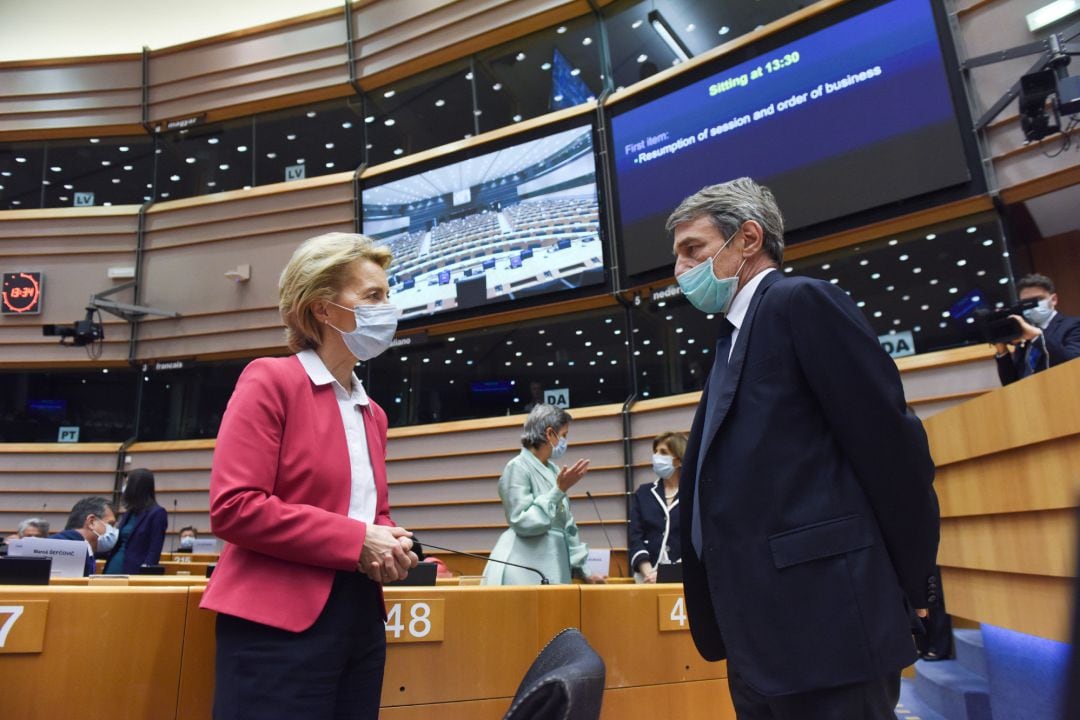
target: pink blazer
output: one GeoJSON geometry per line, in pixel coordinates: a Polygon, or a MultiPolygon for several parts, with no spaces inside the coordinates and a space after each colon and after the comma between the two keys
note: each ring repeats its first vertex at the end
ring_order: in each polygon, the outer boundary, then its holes
{"type": "MultiPolygon", "coordinates": [[[[325,606],[336,571],[355,571],[368,526],[347,516],[351,487],[350,461],[341,417],[332,385],[314,386],[297,357],[255,359],[245,368],[238,381],[219,430],[210,481],[210,518],[212,532],[227,542],[201,602],[201,607],[294,632],[309,629],[325,606]]],[[[386,413],[373,401],[364,408],[364,424],[377,493],[376,524],[391,526],[385,464],[387,432],[386,413]]]]}

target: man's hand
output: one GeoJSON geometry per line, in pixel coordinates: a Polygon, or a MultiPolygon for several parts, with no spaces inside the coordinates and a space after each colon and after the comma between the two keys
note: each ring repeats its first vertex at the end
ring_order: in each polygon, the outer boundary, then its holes
{"type": "Polygon", "coordinates": [[[928,618],[928,608],[915,609],[916,615],[921,618],[928,618]]]}
{"type": "Polygon", "coordinates": [[[584,577],[583,581],[587,584],[605,584],[607,577],[602,575],[596,574],[589,574],[584,577]]]}
{"type": "Polygon", "coordinates": [[[574,465],[569,467],[563,466],[560,471],[557,478],[557,482],[559,489],[566,493],[587,473],[590,461],[586,459],[582,459],[577,461],[574,465]]]}
{"type": "Polygon", "coordinates": [[[416,554],[412,552],[412,533],[401,527],[391,527],[369,524],[357,569],[366,574],[377,583],[391,582],[402,579],[407,576],[408,570],[416,566],[418,562],[416,554]]]}
{"type": "Polygon", "coordinates": [[[1042,330],[1032,325],[1019,315],[1010,315],[1009,317],[1017,321],[1021,329],[1021,335],[1013,342],[1024,341],[1031,341],[1042,335],[1042,330]]]}

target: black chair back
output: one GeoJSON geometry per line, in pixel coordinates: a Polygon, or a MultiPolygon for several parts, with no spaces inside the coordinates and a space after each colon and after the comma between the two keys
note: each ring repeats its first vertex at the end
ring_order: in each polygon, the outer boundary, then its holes
{"type": "Polygon", "coordinates": [[[576,628],[568,628],[556,635],[540,653],[523,678],[504,720],[597,720],[600,716],[605,680],[605,664],[576,628]]]}

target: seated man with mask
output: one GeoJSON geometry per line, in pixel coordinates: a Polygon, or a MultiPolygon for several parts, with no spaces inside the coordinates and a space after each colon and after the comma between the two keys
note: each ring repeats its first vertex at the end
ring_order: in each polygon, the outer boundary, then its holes
{"type": "Polygon", "coordinates": [[[104,497],[92,496],[80,500],[75,504],[69,516],[64,530],[51,536],[50,539],[75,540],[84,540],[89,546],[84,575],[89,576],[95,573],[95,553],[108,553],[115,545],[119,534],[116,525],[116,517],[110,503],[104,497]]]}
{"type": "Polygon", "coordinates": [[[1037,300],[1038,306],[1024,311],[1023,316],[1010,316],[1018,322],[1021,332],[1020,336],[1010,343],[995,343],[995,355],[999,377],[1003,386],[1033,374],[1076,358],[1080,356],[1080,317],[1070,317],[1057,312],[1056,308],[1058,300],[1053,281],[1049,277],[1039,274],[1028,274],[1016,282],[1020,301],[1037,300]]]}

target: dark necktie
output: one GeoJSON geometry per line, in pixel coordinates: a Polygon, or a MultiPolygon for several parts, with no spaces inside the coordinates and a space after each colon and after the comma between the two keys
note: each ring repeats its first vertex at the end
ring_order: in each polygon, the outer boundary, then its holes
{"type": "Polygon", "coordinates": [[[701,441],[698,451],[698,464],[694,487],[693,510],[691,521],[691,540],[698,557],[702,557],[701,507],[699,489],[702,467],[707,444],[715,431],[713,415],[720,401],[722,388],[728,365],[734,326],[724,317],[720,322],[716,352],[709,379],[709,390],[705,408],[705,419],[701,441]]]}

